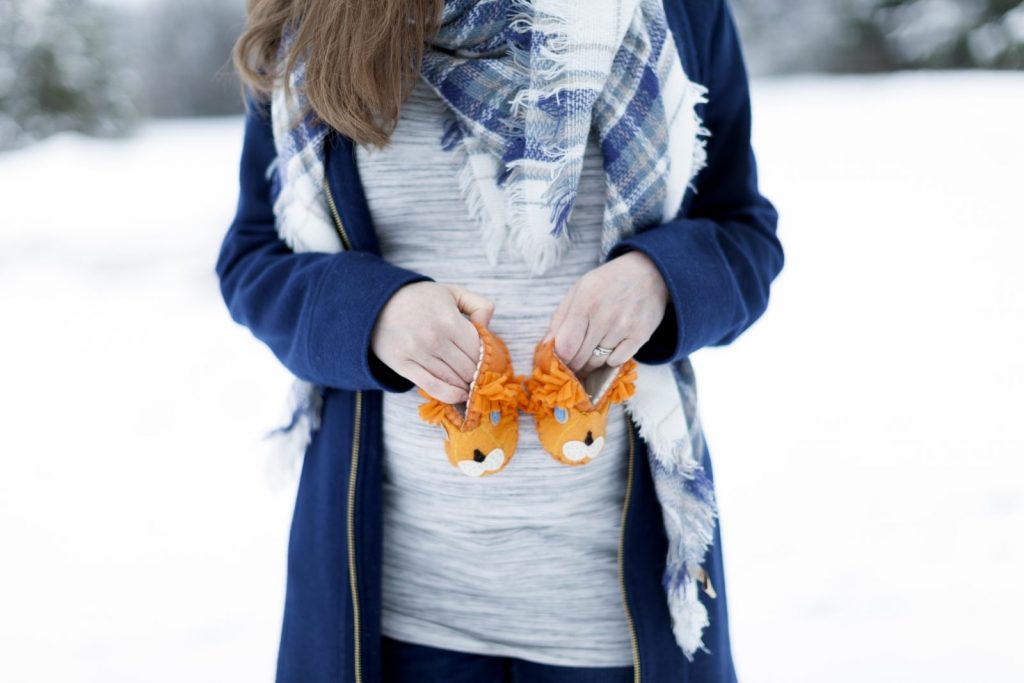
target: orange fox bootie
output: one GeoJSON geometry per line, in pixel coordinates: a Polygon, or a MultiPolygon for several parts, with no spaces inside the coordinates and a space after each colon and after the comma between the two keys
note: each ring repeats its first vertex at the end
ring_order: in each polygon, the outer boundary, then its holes
{"type": "Polygon", "coordinates": [[[497,473],[506,466],[514,454],[518,440],[518,409],[525,406],[526,397],[522,382],[524,378],[514,374],[508,349],[501,339],[481,324],[474,322],[480,336],[481,349],[477,367],[470,385],[468,400],[458,404],[445,403],[429,395],[421,388],[417,393],[429,400],[419,407],[419,415],[424,422],[441,425],[445,435],[444,450],[451,464],[468,476],[478,477],[497,473]]]}
{"type": "Polygon", "coordinates": [[[599,454],[604,446],[608,411],[612,404],[624,401],[635,393],[636,361],[631,358],[618,367],[603,365],[593,370],[581,382],[574,373],[554,352],[554,338],[538,344],[534,356],[534,370],[526,385],[528,396],[525,410],[533,413],[540,442],[547,452],[558,462],[568,465],[582,465],[588,463],[599,454]]]}

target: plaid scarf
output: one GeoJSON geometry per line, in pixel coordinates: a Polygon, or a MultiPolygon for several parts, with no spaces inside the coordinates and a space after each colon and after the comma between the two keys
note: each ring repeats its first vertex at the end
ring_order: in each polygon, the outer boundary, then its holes
{"type": "MultiPolygon", "coordinates": [[[[489,260],[494,263],[506,237],[536,274],[550,269],[570,246],[568,223],[576,197],[589,131],[595,127],[604,153],[607,191],[602,245],[608,249],[616,238],[640,226],[660,223],[666,206],[677,209],[694,167],[701,161],[691,155],[675,160],[673,174],[669,173],[670,118],[679,115],[685,90],[662,91],[673,69],[682,74],[660,1],[604,0],[600,2],[499,0],[458,0],[446,4],[441,27],[425,56],[421,76],[449,106],[450,117],[442,143],[461,156],[463,194],[481,226],[489,260]]],[[[692,146],[694,118],[683,110],[681,118],[690,125],[675,129],[695,153],[703,153],[703,145],[692,146]]]]}
{"type": "MultiPolygon", "coordinates": [[[[694,107],[705,100],[706,89],[685,76],[660,0],[446,0],[439,32],[428,45],[420,75],[447,104],[448,118],[439,131],[439,144],[459,157],[459,185],[470,213],[478,220],[487,257],[494,264],[503,245],[508,244],[539,274],[554,266],[571,244],[569,220],[576,195],[588,134],[595,127],[601,146],[607,183],[601,257],[619,240],[641,227],[674,219],[693,176],[705,165],[704,129],[694,107]]],[[[670,544],[663,579],[676,640],[689,660],[700,649],[709,614],[697,595],[700,585],[712,596],[702,565],[714,533],[717,511],[713,486],[702,467],[703,440],[692,367],[688,358],[671,364],[639,365],[635,393],[625,404],[648,447],[649,463],[670,544]]],[[[302,88],[306,63],[302,56],[289,74],[290,97],[278,83],[270,102],[277,157],[268,168],[278,234],[295,252],[341,250],[322,190],[326,125],[309,112],[302,88]]],[[[277,430],[297,454],[305,448],[319,420],[319,388],[297,380],[289,425],[277,430]]],[[[293,34],[286,28],[278,56],[283,59],[293,34]]]]}

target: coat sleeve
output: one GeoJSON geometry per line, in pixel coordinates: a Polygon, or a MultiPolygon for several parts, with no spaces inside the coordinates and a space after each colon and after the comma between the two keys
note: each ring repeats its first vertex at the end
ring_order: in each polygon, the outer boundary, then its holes
{"type": "Polygon", "coordinates": [[[239,177],[239,195],[236,214],[222,242],[216,268],[222,294],[232,318],[260,338],[295,376],[315,384],[350,390],[377,389],[400,392],[413,388],[414,384],[384,365],[371,351],[371,333],[379,313],[392,294],[406,284],[433,278],[389,263],[370,251],[344,251],[337,253],[294,253],[277,234],[271,202],[271,185],[264,171],[276,156],[268,105],[256,103],[248,96],[239,177]]]}
{"type": "Polygon", "coordinates": [[[606,259],[637,248],[653,260],[667,284],[670,301],[660,326],[635,355],[637,361],[653,364],[675,362],[703,347],[729,344],[761,316],[767,306],[770,284],[783,268],[784,254],[776,233],[778,214],[772,203],[759,193],[756,163],[751,144],[751,109],[748,78],[736,26],[726,0],[716,1],[706,49],[701,56],[705,59],[708,94],[702,117],[711,134],[707,140],[707,165],[697,174],[691,208],[672,221],[635,233],[612,246],[606,259]]]}

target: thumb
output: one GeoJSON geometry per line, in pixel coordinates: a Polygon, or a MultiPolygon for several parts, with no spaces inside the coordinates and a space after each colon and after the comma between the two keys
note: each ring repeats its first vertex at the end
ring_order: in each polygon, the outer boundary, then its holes
{"type": "Polygon", "coordinates": [[[455,298],[457,306],[460,312],[468,316],[471,321],[481,324],[485,327],[489,326],[494,310],[494,304],[487,298],[456,285],[448,285],[455,298]]]}
{"type": "Polygon", "coordinates": [[[556,336],[568,312],[574,292],[574,290],[570,290],[563,298],[552,315],[549,324],[549,328],[542,342],[544,342],[556,336]]]}

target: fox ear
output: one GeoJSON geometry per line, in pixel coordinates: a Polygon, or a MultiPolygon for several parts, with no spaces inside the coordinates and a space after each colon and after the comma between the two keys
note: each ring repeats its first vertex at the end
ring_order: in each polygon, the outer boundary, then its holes
{"type": "Polygon", "coordinates": [[[636,361],[630,357],[623,365],[610,386],[605,393],[606,401],[613,403],[621,403],[627,399],[635,393],[635,384],[637,376],[636,367],[636,361]]]}

